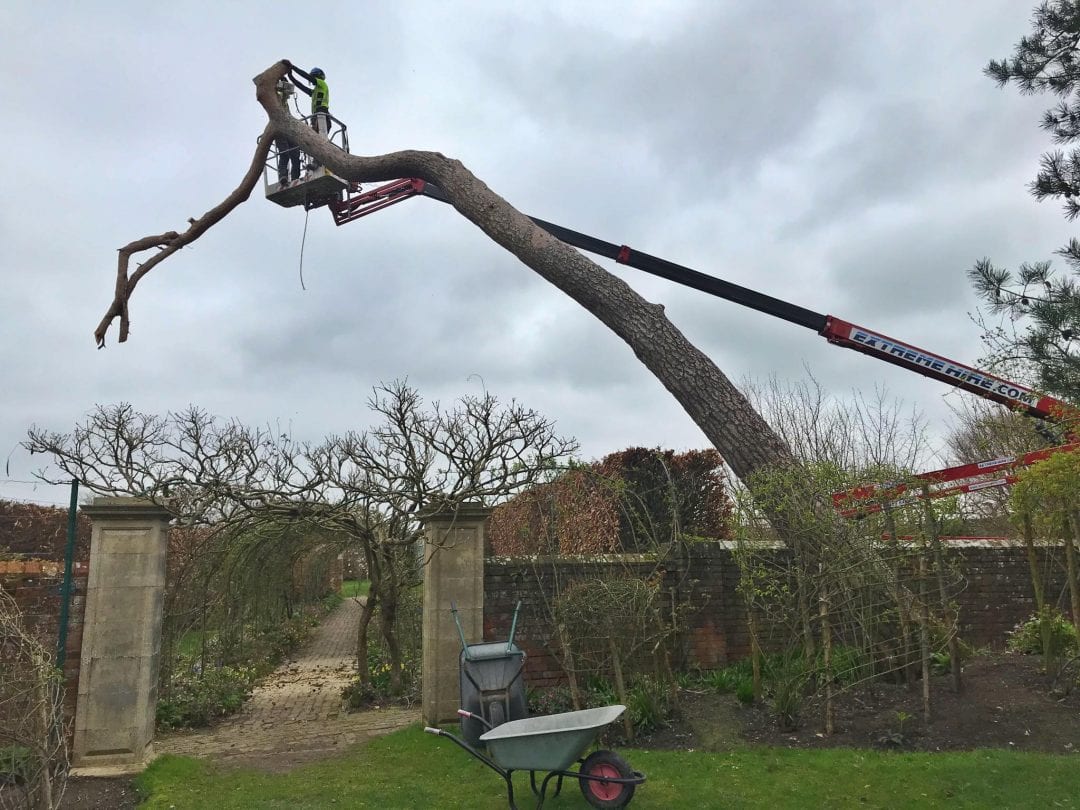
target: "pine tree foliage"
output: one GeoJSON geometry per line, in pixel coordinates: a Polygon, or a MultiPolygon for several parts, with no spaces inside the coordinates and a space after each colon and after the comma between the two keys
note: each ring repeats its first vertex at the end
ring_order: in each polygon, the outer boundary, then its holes
{"type": "MultiPolygon", "coordinates": [[[[1080,352],[1075,341],[1080,335],[1080,243],[1075,237],[1055,253],[1065,261],[1070,273],[1058,275],[1050,261],[1023,263],[1015,272],[996,266],[984,257],[968,272],[975,290],[988,305],[991,313],[1008,315],[1012,328],[985,326],[990,362],[999,367],[1029,366],[1035,386],[1047,392],[1072,401],[1080,399],[1080,352]]],[[[1010,58],[991,60],[983,72],[1003,87],[1013,83],[1023,94],[1049,93],[1057,97],[1057,105],[1044,113],[1041,124],[1056,144],[1067,145],[1080,141],[1080,0],[1048,0],[1037,7],[1032,15],[1032,32],[1020,40],[1010,58]]],[[[1080,147],[1067,152],[1055,150],[1042,155],[1039,172],[1028,188],[1035,199],[1061,198],[1064,202],[1064,214],[1071,221],[1080,215],[1080,147]]]]}

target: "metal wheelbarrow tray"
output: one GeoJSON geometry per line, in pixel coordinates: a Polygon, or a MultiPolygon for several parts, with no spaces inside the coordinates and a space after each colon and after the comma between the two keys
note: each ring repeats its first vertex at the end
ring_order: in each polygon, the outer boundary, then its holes
{"type": "MultiPolygon", "coordinates": [[[[487,731],[479,737],[488,749],[486,755],[448,731],[429,727],[424,731],[448,738],[501,775],[506,782],[510,809],[515,810],[512,777],[514,771],[530,771],[530,787],[538,799],[536,809],[542,808],[549,780],[557,778],[554,796],[560,794],[563,777],[576,778],[587,802],[598,808],[620,808],[629,803],[636,787],[645,781],[645,775],[631,769],[625,761],[612,751],[598,750],[582,760],[582,755],[593,742],[600,730],[618,718],[626,709],[621,705],[610,706],[509,721],[487,731]],[[538,788],[536,782],[536,772],[548,772],[538,788]],[[568,770],[575,763],[580,764],[577,771],[568,770]]],[[[474,714],[461,710],[459,714],[476,718],[474,714]]]]}

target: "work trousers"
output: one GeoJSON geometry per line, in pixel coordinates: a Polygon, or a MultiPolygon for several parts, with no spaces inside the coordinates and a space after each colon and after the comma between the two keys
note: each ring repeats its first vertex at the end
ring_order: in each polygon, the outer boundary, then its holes
{"type": "Polygon", "coordinates": [[[299,179],[301,172],[301,163],[300,150],[297,144],[287,137],[277,136],[274,142],[277,153],[277,167],[280,185],[291,180],[299,179]]]}

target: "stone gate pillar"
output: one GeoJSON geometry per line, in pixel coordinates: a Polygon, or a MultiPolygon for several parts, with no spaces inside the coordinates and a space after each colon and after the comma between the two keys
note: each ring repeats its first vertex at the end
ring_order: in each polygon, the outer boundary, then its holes
{"type": "Polygon", "coordinates": [[[459,669],[460,639],[450,611],[451,602],[455,603],[467,643],[476,643],[483,640],[485,525],[491,510],[478,504],[467,503],[458,506],[425,510],[420,516],[425,528],[425,558],[422,641],[422,716],[425,723],[431,725],[455,719],[460,700],[459,669]]]}
{"type": "Polygon", "coordinates": [[[125,497],[99,497],[81,510],[91,518],[92,529],[80,671],[74,731],[73,766],[81,768],[108,766],[140,766],[149,760],[155,723],[169,512],[147,500],[125,497]]]}

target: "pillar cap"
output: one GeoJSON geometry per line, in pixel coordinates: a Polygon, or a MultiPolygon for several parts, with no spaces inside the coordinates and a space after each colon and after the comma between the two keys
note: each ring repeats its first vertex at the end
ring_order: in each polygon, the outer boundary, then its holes
{"type": "Polygon", "coordinates": [[[165,505],[146,498],[107,496],[96,496],[90,504],[81,506],[80,511],[92,519],[113,518],[127,519],[144,518],[167,520],[174,516],[165,505]]]}
{"type": "Polygon", "coordinates": [[[478,501],[466,501],[458,503],[449,503],[444,500],[439,500],[421,509],[417,514],[417,518],[425,524],[448,524],[456,522],[483,522],[489,517],[493,510],[478,501]]]}

